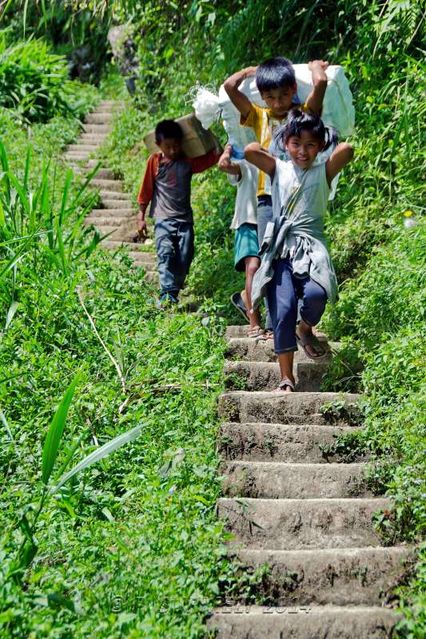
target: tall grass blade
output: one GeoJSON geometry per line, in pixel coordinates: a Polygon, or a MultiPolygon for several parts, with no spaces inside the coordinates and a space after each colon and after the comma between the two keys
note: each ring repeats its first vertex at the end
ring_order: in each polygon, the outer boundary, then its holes
{"type": "Polygon", "coordinates": [[[68,388],[56,411],[49,428],[43,448],[42,457],[42,481],[47,484],[52,473],[58,452],[61,439],[65,425],[70,405],[78,382],[80,378],[80,373],[77,373],[68,388]]]}
{"type": "Polygon", "coordinates": [[[5,331],[8,329],[19,306],[19,302],[15,301],[13,301],[9,308],[6,319],[5,326],[5,331]]]}
{"type": "Polygon", "coordinates": [[[137,438],[142,430],[143,425],[141,424],[123,434],[119,435],[96,450],[87,456],[72,469],[63,475],[55,486],[50,489],[50,493],[53,494],[57,492],[67,481],[78,473],[84,470],[95,463],[101,460],[127,443],[137,438]]]}

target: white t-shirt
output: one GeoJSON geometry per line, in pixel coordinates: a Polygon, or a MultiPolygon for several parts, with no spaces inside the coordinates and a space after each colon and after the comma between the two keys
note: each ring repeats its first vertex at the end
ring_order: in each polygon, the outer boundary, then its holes
{"type": "Polygon", "coordinates": [[[234,216],[230,228],[234,230],[238,229],[241,225],[247,223],[257,225],[257,198],[258,168],[244,160],[238,161],[241,172],[241,177],[239,180],[237,176],[227,175],[230,183],[237,186],[237,192],[234,216]]]}

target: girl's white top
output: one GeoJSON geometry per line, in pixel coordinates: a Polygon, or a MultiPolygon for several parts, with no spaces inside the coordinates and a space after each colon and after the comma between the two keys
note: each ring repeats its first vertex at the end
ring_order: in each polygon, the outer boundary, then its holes
{"type": "Polygon", "coordinates": [[[324,234],[324,219],[330,191],[326,175],[326,163],[315,165],[306,170],[301,169],[292,162],[276,159],[276,168],[272,183],[273,221],[267,225],[260,251],[261,255],[261,265],[253,278],[252,301],[255,306],[264,294],[268,283],[273,277],[274,261],[278,258],[291,258],[294,277],[309,277],[324,288],[330,301],[334,301],[337,293],[337,281],[327,247],[327,243],[324,234]]]}

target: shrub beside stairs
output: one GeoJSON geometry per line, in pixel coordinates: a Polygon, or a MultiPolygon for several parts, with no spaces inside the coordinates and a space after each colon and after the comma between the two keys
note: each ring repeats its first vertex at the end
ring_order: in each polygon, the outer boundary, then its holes
{"type": "MultiPolygon", "coordinates": [[[[147,249],[147,245],[135,243],[133,239],[136,233],[136,220],[137,210],[128,193],[123,192],[123,182],[115,176],[113,171],[107,167],[100,167],[91,182],[91,186],[99,190],[101,207],[97,209],[93,209],[86,219],[85,224],[94,226],[102,236],[109,235],[102,242],[102,246],[107,249],[116,250],[124,246],[135,265],[144,268],[146,279],[154,283],[158,281],[156,266],[155,254],[147,249]]],[[[111,131],[114,117],[118,112],[124,108],[124,104],[117,101],[109,101],[105,100],[99,104],[97,108],[86,116],[82,133],[76,143],[68,146],[64,154],[65,160],[78,172],[86,173],[92,170],[98,163],[95,156],[111,131]]]]}
{"type": "Polygon", "coordinates": [[[320,383],[331,357],[330,345],[323,339],[328,350],[328,356],[320,361],[311,361],[300,349],[295,357],[297,392],[288,394],[273,392],[280,378],[271,341],[257,342],[245,336],[246,327],[230,326],[227,332],[226,392],[220,398],[219,411],[222,421],[219,443],[222,465],[224,496],[218,501],[218,511],[233,537],[228,550],[249,574],[268,565],[255,592],[255,599],[264,605],[247,605],[247,600],[234,595],[232,601],[213,612],[209,625],[217,629],[219,639],[382,639],[390,637],[397,618],[393,610],[387,607],[392,589],[412,561],[413,550],[406,546],[384,547],[373,526],[373,513],[390,506],[389,499],[372,494],[365,478],[366,458],[349,464],[338,458],[328,459],[322,452],[338,435],[359,427],[353,419],[360,396],[354,394],[320,392],[320,383]],[[321,408],[331,402],[340,408],[326,411],[321,408]]]}

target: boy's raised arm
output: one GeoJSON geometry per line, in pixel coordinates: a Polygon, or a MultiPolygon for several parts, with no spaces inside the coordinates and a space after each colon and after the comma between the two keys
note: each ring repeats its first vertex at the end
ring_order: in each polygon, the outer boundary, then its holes
{"type": "Polygon", "coordinates": [[[276,167],[276,161],[274,157],[264,149],[256,141],[246,146],[244,150],[245,159],[252,164],[267,174],[272,178],[274,175],[276,167]]]}
{"type": "Polygon", "coordinates": [[[327,86],[327,79],[326,70],[329,65],[328,62],[321,60],[315,60],[308,63],[312,74],[312,80],[313,88],[306,101],[306,105],[309,110],[319,115],[321,115],[324,96],[327,86]]]}
{"type": "Polygon", "coordinates": [[[327,180],[330,186],[332,179],[342,170],[342,168],[352,160],[354,155],[354,151],[353,147],[348,143],[344,142],[339,144],[332,153],[329,159],[326,163],[326,172],[327,180]]]}
{"type": "Polygon", "coordinates": [[[244,80],[249,77],[253,77],[255,75],[257,67],[251,66],[253,67],[248,67],[237,72],[230,76],[224,83],[224,88],[232,102],[244,118],[247,118],[251,109],[251,102],[239,89],[239,87],[244,80]]]}

